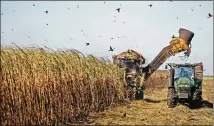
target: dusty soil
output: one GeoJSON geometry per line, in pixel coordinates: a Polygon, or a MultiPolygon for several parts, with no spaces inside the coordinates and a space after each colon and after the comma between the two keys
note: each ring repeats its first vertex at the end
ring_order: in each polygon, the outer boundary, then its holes
{"type": "Polygon", "coordinates": [[[212,125],[213,123],[213,78],[207,77],[208,78],[204,78],[203,89],[203,98],[204,102],[202,107],[197,109],[189,109],[188,105],[185,105],[179,104],[174,108],[169,108],[168,109],[166,100],[167,94],[167,88],[163,88],[158,90],[157,89],[150,91],[148,89],[146,93],[145,91],[145,100],[142,100],[134,101],[128,104],[115,107],[100,113],[92,114],[91,113],[91,117],[95,121],[90,124],[95,125],[109,125],[113,124],[122,125],[137,125],[135,124],[142,125],[173,125],[171,124],[179,125],[183,124],[184,125],[212,125]]]}

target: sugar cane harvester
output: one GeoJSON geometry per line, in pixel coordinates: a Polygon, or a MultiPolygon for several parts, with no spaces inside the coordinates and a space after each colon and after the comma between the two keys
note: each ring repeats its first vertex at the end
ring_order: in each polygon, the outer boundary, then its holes
{"type": "Polygon", "coordinates": [[[112,57],[113,59],[113,63],[124,69],[124,85],[127,89],[128,93],[128,96],[130,100],[139,99],[143,99],[144,95],[143,90],[144,92],[145,87],[145,83],[148,78],[153,74],[153,72],[157,70],[170,56],[174,56],[179,53],[185,51],[184,54],[188,58],[191,52],[191,41],[194,36],[194,33],[186,29],[182,28],[180,28],[178,34],[179,32],[179,37],[173,37],[168,46],[164,47],[160,53],[154,58],[154,60],[145,67],[141,66],[146,63],[145,62],[145,58],[139,53],[133,50],[128,49],[128,50],[117,55],[113,55],[112,57]]]}

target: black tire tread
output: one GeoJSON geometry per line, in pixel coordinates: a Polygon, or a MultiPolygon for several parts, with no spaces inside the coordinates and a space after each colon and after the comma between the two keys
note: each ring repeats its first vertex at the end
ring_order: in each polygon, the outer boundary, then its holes
{"type": "Polygon", "coordinates": [[[167,100],[167,104],[169,108],[173,108],[176,107],[176,99],[172,97],[174,96],[176,92],[175,93],[175,88],[168,88],[168,93],[167,100]]]}

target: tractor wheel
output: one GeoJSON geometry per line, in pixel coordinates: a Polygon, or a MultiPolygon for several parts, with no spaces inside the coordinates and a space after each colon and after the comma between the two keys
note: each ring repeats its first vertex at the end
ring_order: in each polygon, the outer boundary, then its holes
{"type": "Polygon", "coordinates": [[[201,107],[202,103],[201,99],[196,99],[198,100],[194,100],[190,101],[189,106],[190,109],[194,109],[199,108],[201,107]]]}
{"type": "Polygon", "coordinates": [[[128,91],[127,89],[128,93],[128,96],[129,100],[132,100],[130,101],[135,100],[135,92],[136,92],[134,88],[132,86],[128,86],[128,91]]]}
{"type": "Polygon", "coordinates": [[[167,103],[167,104],[169,108],[173,108],[176,107],[177,103],[177,101],[175,97],[175,92],[176,94],[175,89],[176,88],[168,88],[168,94],[167,98],[168,96],[167,103]]]}
{"type": "Polygon", "coordinates": [[[141,100],[139,99],[144,99],[144,91],[141,87],[141,89],[136,90],[135,98],[141,100]]]}

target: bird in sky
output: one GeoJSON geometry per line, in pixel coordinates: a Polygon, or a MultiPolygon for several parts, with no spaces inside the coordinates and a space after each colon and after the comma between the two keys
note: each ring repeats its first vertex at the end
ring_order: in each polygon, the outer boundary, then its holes
{"type": "Polygon", "coordinates": [[[206,18],[214,17],[213,16],[213,15],[209,13],[208,14],[209,17],[206,18]]]}
{"type": "Polygon", "coordinates": [[[48,10],[46,10],[45,13],[48,14],[48,10]]]}
{"type": "Polygon", "coordinates": [[[152,4],[148,5],[148,6],[152,7],[152,4]]]}
{"type": "Polygon", "coordinates": [[[114,51],[115,47],[114,50],[110,45],[110,50],[107,51],[114,51]]]}
{"type": "Polygon", "coordinates": [[[115,9],[118,11],[119,14],[121,8],[120,8],[115,9]]]}
{"type": "Polygon", "coordinates": [[[86,46],[89,46],[90,44],[91,43],[86,43],[86,46]]]}

